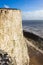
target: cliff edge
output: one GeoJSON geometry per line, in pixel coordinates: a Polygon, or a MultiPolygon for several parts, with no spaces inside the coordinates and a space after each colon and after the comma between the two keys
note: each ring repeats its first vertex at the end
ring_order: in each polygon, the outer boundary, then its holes
{"type": "Polygon", "coordinates": [[[0,60],[0,64],[3,65],[3,64],[7,65],[5,64],[12,65],[29,65],[29,58],[26,44],[23,37],[22,26],[22,22],[21,11],[20,10],[12,9],[2,9],[1,7],[0,12],[0,57],[3,61],[0,60]],[[6,62],[6,57],[8,59],[6,62]],[[10,63],[11,58],[12,60],[10,63]],[[10,56],[10,61],[9,59],[10,56]],[[2,58],[3,56],[3,60],[2,58]],[[4,59],[5,59],[5,60],[4,61],[4,59]],[[7,63],[7,61],[8,61],[8,62],[7,63]]]}

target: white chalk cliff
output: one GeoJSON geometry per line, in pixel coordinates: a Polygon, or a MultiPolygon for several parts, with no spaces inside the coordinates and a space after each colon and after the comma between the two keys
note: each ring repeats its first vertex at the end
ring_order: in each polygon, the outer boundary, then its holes
{"type": "Polygon", "coordinates": [[[12,9],[0,9],[0,50],[1,50],[8,53],[8,55],[12,58],[13,62],[13,65],[29,65],[29,58],[27,48],[25,41],[23,37],[22,26],[22,22],[21,11],[20,10],[12,9]]]}

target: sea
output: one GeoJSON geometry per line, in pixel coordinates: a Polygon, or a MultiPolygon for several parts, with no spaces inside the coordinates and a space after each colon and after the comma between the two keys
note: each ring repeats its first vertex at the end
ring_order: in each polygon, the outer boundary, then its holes
{"type": "Polygon", "coordinates": [[[22,21],[23,29],[24,30],[25,30],[29,32],[33,33],[43,38],[43,20],[24,20],[22,21]]]}

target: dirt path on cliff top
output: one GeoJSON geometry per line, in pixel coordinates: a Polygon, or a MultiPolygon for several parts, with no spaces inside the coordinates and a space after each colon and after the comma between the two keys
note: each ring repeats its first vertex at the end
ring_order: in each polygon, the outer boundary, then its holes
{"type": "Polygon", "coordinates": [[[30,64],[28,65],[43,65],[43,51],[38,48],[33,44],[30,42],[25,38],[26,44],[27,42],[28,49],[30,60],[30,64]]]}

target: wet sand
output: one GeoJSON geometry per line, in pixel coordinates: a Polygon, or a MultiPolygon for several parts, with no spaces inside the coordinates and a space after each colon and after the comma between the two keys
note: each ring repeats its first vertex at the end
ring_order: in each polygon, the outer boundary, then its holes
{"type": "MultiPolygon", "coordinates": [[[[27,44],[28,50],[28,51],[30,59],[30,64],[28,65],[43,65],[43,54],[41,53],[31,46],[28,46],[27,44]]],[[[38,36],[31,33],[29,33],[25,31],[23,31],[24,37],[28,39],[26,40],[31,39],[30,41],[32,41],[32,40],[36,42],[40,42],[43,41],[43,38],[41,38],[38,36]],[[41,39],[41,40],[40,41],[40,39],[41,39]]],[[[40,43],[38,43],[38,44],[39,44],[40,43]]],[[[43,43],[42,44],[43,46],[43,43]]],[[[35,45],[35,44],[34,43],[34,45],[35,45]]],[[[42,46],[42,48],[43,48],[43,47],[42,46]]]]}
{"type": "Polygon", "coordinates": [[[30,60],[30,64],[28,65],[43,65],[43,54],[42,54],[38,51],[31,47],[28,47],[28,49],[30,60]]]}

